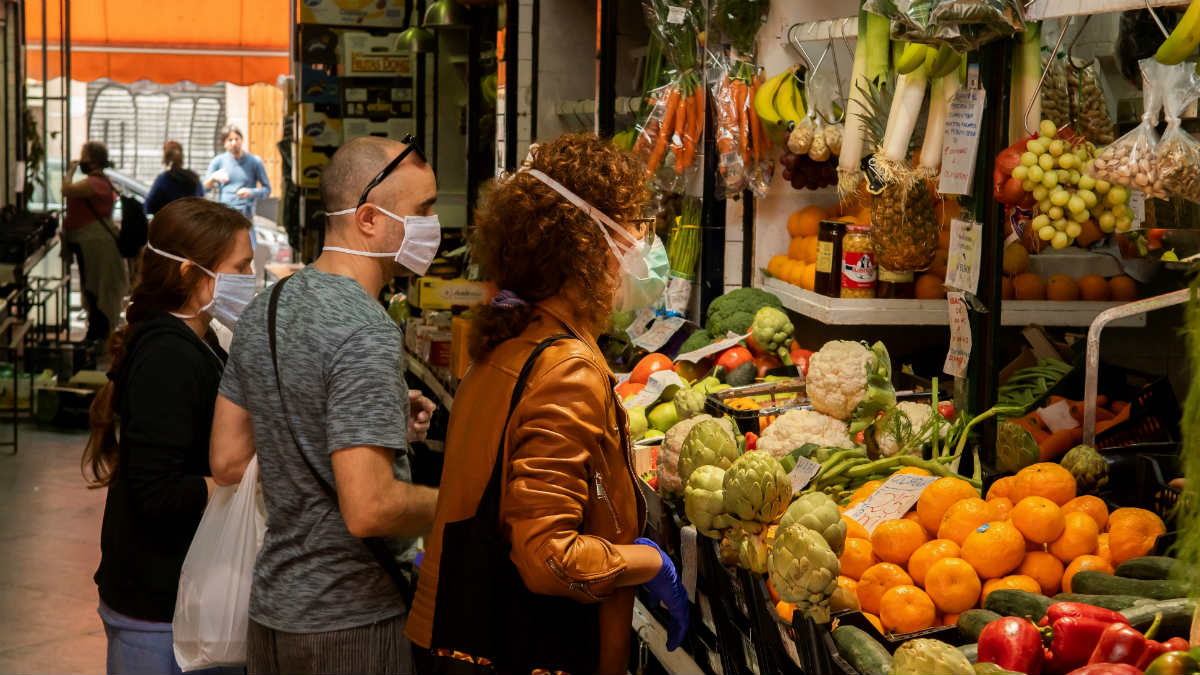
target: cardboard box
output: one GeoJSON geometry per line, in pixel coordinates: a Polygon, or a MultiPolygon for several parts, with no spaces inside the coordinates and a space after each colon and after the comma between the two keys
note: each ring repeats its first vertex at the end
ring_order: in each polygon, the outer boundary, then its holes
{"type": "Polygon", "coordinates": [[[299,0],[299,14],[297,18],[300,23],[363,26],[401,27],[404,21],[405,7],[405,0],[299,0]]]}
{"type": "Polygon", "coordinates": [[[395,44],[398,34],[374,35],[365,32],[349,31],[341,35],[342,77],[384,77],[411,76],[412,72],[411,55],[409,51],[395,51],[395,44]]]}
{"type": "Polygon", "coordinates": [[[415,305],[423,310],[447,310],[457,307],[470,307],[489,300],[493,294],[489,286],[481,282],[474,282],[459,278],[449,280],[436,277],[419,277],[415,283],[415,305]]]}
{"type": "Polygon", "coordinates": [[[326,107],[308,103],[302,103],[299,109],[299,119],[300,143],[302,147],[329,146],[337,147],[343,143],[342,120],[336,118],[336,110],[330,110],[326,107]]]}

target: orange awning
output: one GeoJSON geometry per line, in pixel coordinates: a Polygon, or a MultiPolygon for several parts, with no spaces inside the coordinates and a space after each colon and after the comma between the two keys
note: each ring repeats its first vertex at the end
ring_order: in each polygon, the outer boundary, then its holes
{"type": "MultiPolygon", "coordinates": [[[[242,85],[257,83],[275,84],[279,76],[289,74],[288,44],[291,29],[288,0],[91,0],[70,3],[70,75],[73,80],[87,82],[105,77],[125,83],[144,79],[165,84],[186,81],[202,84],[226,82],[242,85]]],[[[26,2],[27,76],[42,80],[42,2],[26,2]]],[[[46,2],[47,74],[52,78],[60,76],[58,44],[61,40],[59,2],[46,2]]]]}

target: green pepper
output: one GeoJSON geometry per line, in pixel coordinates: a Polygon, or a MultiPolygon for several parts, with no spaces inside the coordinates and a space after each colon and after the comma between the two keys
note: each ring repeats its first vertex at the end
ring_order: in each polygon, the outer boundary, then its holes
{"type": "Polygon", "coordinates": [[[1173,651],[1162,654],[1151,663],[1145,671],[1145,675],[1186,675],[1197,672],[1200,668],[1200,664],[1191,652],[1184,651],[1173,651]]]}

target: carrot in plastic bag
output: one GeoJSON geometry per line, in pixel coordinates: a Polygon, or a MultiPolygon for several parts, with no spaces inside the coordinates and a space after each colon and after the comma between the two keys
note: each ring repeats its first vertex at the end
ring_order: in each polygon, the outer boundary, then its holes
{"type": "Polygon", "coordinates": [[[657,169],[665,154],[668,140],[675,120],[677,102],[680,94],[678,88],[672,88],[667,99],[665,116],[662,121],[660,132],[656,140],[647,165],[648,174],[653,174],[657,169]]]}

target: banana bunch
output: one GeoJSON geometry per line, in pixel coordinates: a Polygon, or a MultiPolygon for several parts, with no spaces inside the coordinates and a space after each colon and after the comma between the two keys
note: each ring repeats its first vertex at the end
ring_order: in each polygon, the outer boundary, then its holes
{"type": "Polygon", "coordinates": [[[753,101],[756,114],[764,123],[782,126],[790,131],[806,116],[802,92],[798,86],[794,68],[790,68],[766,80],[758,89],[753,101]]]}
{"type": "Polygon", "coordinates": [[[961,61],[961,55],[948,46],[933,47],[926,45],[907,42],[896,61],[896,73],[903,75],[909,74],[920,68],[924,68],[924,74],[930,80],[948,75],[958,68],[961,61]]]}
{"type": "Polygon", "coordinates": [[[1165,65],[1175,65],[1190,57],[1200,43],[1200,0],[1192,0],[1184,15],[1172,32],[1156,52],[1155,59],[1165,65]]]}

